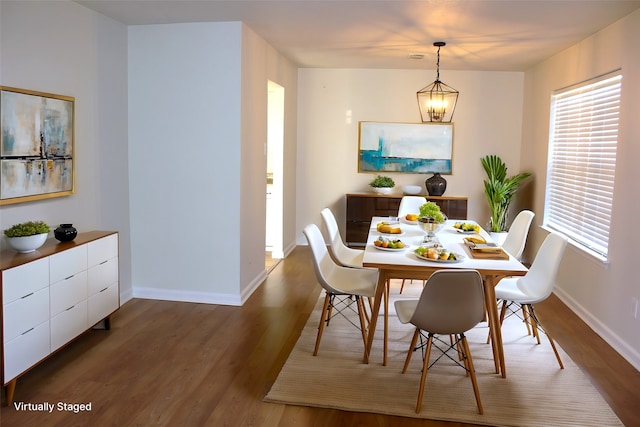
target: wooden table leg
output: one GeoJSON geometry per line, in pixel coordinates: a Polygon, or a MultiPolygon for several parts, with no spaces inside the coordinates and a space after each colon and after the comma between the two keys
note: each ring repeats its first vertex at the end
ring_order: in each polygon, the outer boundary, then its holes
{"type": "Polygon", "coordinates": [[[380,307],[383,298],[386,291],[386,284],[388,276],[384,270],[380,270],[379,273],[378,281],[374,298],[374,302],[371,314],[371,323],[370,321],[366,346],[365,346],[363,362],[367,365],[369,363],[370,353],[374,338],[380,307]]]}
{"type": "Polygon", "coordinates": [[[497,279],[493,276],[489,276],[484,278],[485,300],[491,337],[491,343],[493,351],[496,373],[501,373],[502,377],[506,377],[506,370],[504,356],[503,345],[498,312],[495,291],[495,285],[497,279]]]}

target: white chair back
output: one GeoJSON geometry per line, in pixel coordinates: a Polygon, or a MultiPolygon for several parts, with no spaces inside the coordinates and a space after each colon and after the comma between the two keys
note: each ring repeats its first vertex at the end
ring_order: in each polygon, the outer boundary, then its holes
{"type": "Polygon", "coordinates": [[[304,229],[304,233],[311,249],[313,255],[314,265],[317,280],[324,289],[331,293],[342,293],[342,291],[331,286],[328,281],[328,278],[334,274],[334,270],[340,267],[335,264],[328,251],[324,239],[320,230],[315,224],[309,224],[304,229]]]}
{"type": "Polygon", "coordinates": [[[327,230],[328,236],[330,243],[330,250],[337,262],[343,266],[361,268],[362,266],[361,261],[363,254],[361,250],[353,249],[345,245],[340,234],[337,222],[332,212],[329,208],[324,208],[321,212],[324,224],[327,230]]]}
{"type": "Polygon", "coordinates": [[[403,196],[400,203],[397,216],[402,218],[408,214],[419,214],[419,208],[427,202],[426,198],[421,196],[403,196]]]}
{"type": "Polygon", "coordinates": [[[518,279],[517,285],[519,289],[534,300],[528,303],[533,304],[545,300],[551,293],[555,285],[557,274],[568,239],[560,234],[552,232],[545,239],[538,251],[530,269],[525,276],[518,279]]]}
{"type": "Polygon", "coordinates": [[[470,330],[483,320],[484,314],[484,298],[483,281],[478,271],[474,270],[438,270],[429,277],[422,292],[415,311],[410,322],[422,330],[437,334],[459,334],[470,330]]]}
{"type": "Polygon", "coordinates": [[[516,217],[511,225],[504,242],[502,246],[506,251],[517,259],[520,259],[524,250],[530,225],[535,215],[531,210],[522,210],[516,217]]]}

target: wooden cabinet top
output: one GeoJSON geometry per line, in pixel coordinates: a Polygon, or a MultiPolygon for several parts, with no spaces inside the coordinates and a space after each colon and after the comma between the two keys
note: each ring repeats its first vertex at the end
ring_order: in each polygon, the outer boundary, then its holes
{"type": "MultiPolygon", "coordinates": [[[[387,198],[391,198],[396,199],[401,198],[405,196],[405,194],[396,193],[386,194],[381,194],[370,192],[363,192],[361,193],[347,193],[346,196],[349,197],[368,197],[387,198]]],[[[425,194],[418,194],[415,196],[421,196],[431,200],[467,200],[467,197],[459,196],[432,196],[425,194]]]]}
{"type": "Polygon", "coordinates": [[[9,246],[4,236],[0,245],[0,272],[20,265],[61,252],[68,249],[88,243],[95,240],[117,233],[113,231],[91,231],[89,232],[78,233],[77,237],[73,241],[67,242],[60,242],[53,237],[47,239],[44,245],[34,252],[28,253],[19,253],[9,246]]]}

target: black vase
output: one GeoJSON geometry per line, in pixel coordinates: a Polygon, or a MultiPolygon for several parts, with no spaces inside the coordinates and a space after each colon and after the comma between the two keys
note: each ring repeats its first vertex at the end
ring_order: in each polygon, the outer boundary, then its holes
{"type": "Polygon", "coordinates": [[[436,172],[432,177],[428,178],[425,182],[425,186],[427,191],[430,196],[439,196],[443,195],[446,189],[447,183],[446,179],[436,172]]]}
{"type": "Polygon", "coordinates": [[[54,237],[58,240],[62,242],[66,242],[71,241],[77,236],[77,230],[70,224],[60,224],[60,226],[54,230],[54,237]]]}

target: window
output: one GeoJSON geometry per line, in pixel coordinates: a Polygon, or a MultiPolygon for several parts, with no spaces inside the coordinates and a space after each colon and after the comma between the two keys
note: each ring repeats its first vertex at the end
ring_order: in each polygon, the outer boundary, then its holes
{"type": "Polygon", "coordinates": [[[552,97],[544,225],[567,236],[589,252],[603,259],[607,259],[615,174],[621,85],[622,75],[618,71],[580,85],[557,91],[552,97]]]}

